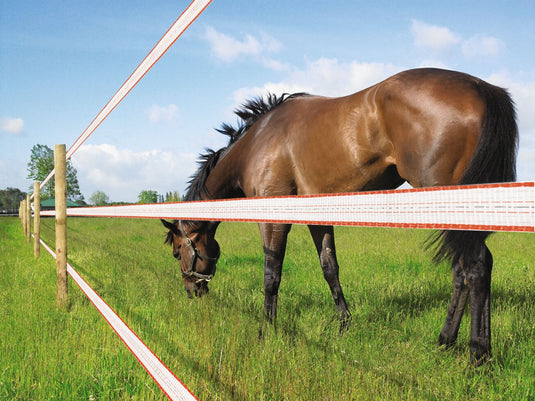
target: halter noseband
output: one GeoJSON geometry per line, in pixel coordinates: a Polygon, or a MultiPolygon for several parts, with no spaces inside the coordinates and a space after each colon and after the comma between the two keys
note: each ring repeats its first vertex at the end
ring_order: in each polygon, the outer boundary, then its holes
{"type": "MultiPolygon", "coordinates": [[[[196,279],[195,284],[204,281],[209,282],[214,276],[215,272],[211,274],[207,275],[199,273],[195,271],[195,266],[197,258],[209,262],[217,262],[220,255],[219,250],[216,257],[210,257],[199,252],[195,246],[193,242],[188,236],[182,225],[182,221],[179,221],[179,229],[181,233],[184,237],[186,242],[186,246],[190,249],[191,253],[190,264],[187,271],[181,271],[183,277],[192,277],[196,279]]],[[[179,260],[181,259],[180,255],[176,258],[179,260]]]]}

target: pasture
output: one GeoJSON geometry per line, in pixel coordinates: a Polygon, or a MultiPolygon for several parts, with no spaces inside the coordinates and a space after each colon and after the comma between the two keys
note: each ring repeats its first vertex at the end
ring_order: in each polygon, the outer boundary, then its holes
{"type": "MultiPolygon", "coordinates": [[[[246,223],[222,223],[216,234],[222,253],[209,295],[200,299],[187,299],[171,248],[163,244],[166,230],[157,220],[74,218],[68,220],[69,261],[81,275],[200,400],[439,400],[443,399],[502,400],[535,399],[535,235],[496,233],[487,242],[494,256],[492,304],[493,361],[477,369],[469,363],[469,309],[464,316],[457,346],[447,350],[437,348],[437,341],[451,294],[451,272],[448,264],[433,265],[423,245],[430,231],[416,230],[336,227],[341,282],[352,313],[352,323],[345,335],[339,336],[334,305],[306,227],[294,226],[290,234],[279,298],[277,327],[266,327],[266,336],[258,341],[258,333],[263,321],[263,254],[257,225],[246,223]]],[[[0,399],[123,400],[160,400],[166,397],[73,282],[69,282],[70,313],[56,310],[55,262],[43,249],[40,260],[34,260],[31,245],[27,247],[18,218],[1,218],[0,229],[0,399]]],[[[42,218],[41,237],[52,247],[54,242],[53,219],[42,218]]]]}

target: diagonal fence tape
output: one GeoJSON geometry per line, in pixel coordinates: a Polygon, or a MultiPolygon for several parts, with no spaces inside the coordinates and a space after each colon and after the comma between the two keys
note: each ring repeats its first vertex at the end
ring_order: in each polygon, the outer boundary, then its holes
{"type": "MultiPolygon", "coordinates": [[[[124,98],[152,67],[206,8],[210,4],[212,0],[193,0],[184,12],[180,16],[164,35],[135,70],[104,107],[81,135],[67,151],[66,156],[67,161],[74,154],[85,141],[124,98]]],[[[56,171],[52,170],[46,178],[41,183],[39,188],[43,188],[54,175],[56,171]]]]}
{"type": "MultiPolygon", "coordinates": [[[[197,399],[190,391],[163,363],[123,321],[91,287],[87,283],[76,271],[70,264],[67,264],[67,272],[114,330],[120,338],[164,392],[170,400],[177,401],[195,401],[197,399]]],[[[42,239],[40,241],[44,248],[56,259],[56,254],[42,239]]]]}
{"type": "MultiPolygon", "coordinates": [[[[156,218],[188,220],[237,221],[306,224],[363,226],[491,231],[535,232],[535,182],[516,182],[512,183],[458,186],[337,194],[235,199],[191,202],[98,207],[68,208],[67,216],[119,217],[128,218],[156,218]]],[[[43,211],[40,215],[53,216],[55,211],[43,211]]]]}

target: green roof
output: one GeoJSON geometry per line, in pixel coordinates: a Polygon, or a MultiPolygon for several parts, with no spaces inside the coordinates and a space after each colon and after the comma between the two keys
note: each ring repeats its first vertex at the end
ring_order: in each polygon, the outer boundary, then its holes
{"type": "MultiPolygon", "coordinates": [[[[40,204],[42,209],[44,207],[51,208],[55,207],[55,199],[53,198],[49,198],[51,199],[42,200],[40,204]]],[[[68,199],[67,200],[67,207],[77,207],[80,206],[76,203],[68,199]]]]}

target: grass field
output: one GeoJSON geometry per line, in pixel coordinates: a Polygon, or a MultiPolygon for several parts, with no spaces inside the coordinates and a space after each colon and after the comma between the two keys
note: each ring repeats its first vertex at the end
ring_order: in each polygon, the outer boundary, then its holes
{"type": "MultiPolygon", "coordinates": [[[[535,399],[535,236],[531,234],[494,234],[487,243],[494,255],[492,317],[493,361],[476,370],[469,364],[469,313],[464,317],[457,346],[445,351],[436,346],[451,293],[451,271],[446,264],[434,266],[422,245],[430,232],[414,230],[347,228],[336,228],[342,286],[353,313],[352,324],[343,336],[339,335],[333,302],[323,277],[306,227],[294,226],[290,236],[280,292],[277,328],[268,327],[265,339],[258,341],[258,330],[262,324],[263,286],[262,254],[257,225],[244,223],[222,223],[216,236],[223,252],[207,298],[188,300],[171,249],[163,244],[165,230],[158,220],[78,219],[69,219],[69,261],[85,279],[200,400],[516,400],[535,399]]],[[[32,247],[26,244],[18,218],[1,218],[0,229],[0,400],[160,400],[166,397],[73,282],[69,281],[70,312],[55,309],[55,262],[43,249],[40,260],[33,259],[32,247]]],[[[42,237],[53,246],[53,219],[43,219],[42,237]]]]}

